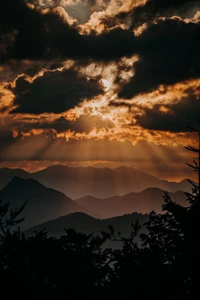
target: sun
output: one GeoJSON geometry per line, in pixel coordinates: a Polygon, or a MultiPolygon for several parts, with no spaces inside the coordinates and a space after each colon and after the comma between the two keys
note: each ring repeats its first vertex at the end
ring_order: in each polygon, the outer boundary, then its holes
{"type": "Polygon", "coordinates": [[[104,90],[107,91],[109,90],[111,86],[111,82],[105,79],[101,79],[100,82],[103,86],[104,90]]]}

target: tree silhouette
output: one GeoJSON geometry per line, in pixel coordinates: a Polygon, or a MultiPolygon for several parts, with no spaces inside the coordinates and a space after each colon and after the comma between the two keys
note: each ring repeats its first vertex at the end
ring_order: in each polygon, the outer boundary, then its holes
{"type": "Polygon", "coordinates": [[[1,289],[2,296],[5,292],[8,297],[15,291],[15,295],[25,296],[29,299],[64,299],[64,295],[71,299],[76,299],[79,297],[85,297],[89,294],[93,297],[101,294],[102,288],[106,285],[111,269],[110,264],[113,260],[111,248],[103,250],[102,246],[108,236],[95,237],[91,234],[87,235],[81,233],[77,233],[72,229],[67,229],[65,235],[58,239],[53,237],[47,237],[47,231],[41,231],[30,237],[26,237],[24,233],[19,230],[10,230],[10,225],[16,225],[20,220],[16,219],[22,208],[14,213],[9,214],[9,205],[0,203],[1,221],[3,225],[3,229],[0,242],[0,267],[1,289]],[[7,215],[6,222],[3,221],[7,215]]]}
{"type": "MultiPolygon", "coordinates": [[[[128,292],[133,293],[136,297],[144,298],[151,297],[154,299],[196,299],[196,294],[198,290],[199,253],[200,253],[199,239],[200,219],[199,181],[197,185],[191,181],[192,189],[191,193],[185,193],[188,206],[184,207],[172,201],[167,192],[164,192],[164,202],[163,209],[164,213],[159,215],[154,212],[150,212],[149,220],[146,224],[148,233],[139,235],[142,241],[142,246],[140,247],[134,241],[134,235],[128,239],[123,239],[124,244],[121,251],[115,252],[116,256],[114,286],[116,294],[122,296],[128,292]]],[[[199,179],[199,171],[200,159],[198,164],[195,160],[193,165],[189,165],[197,173],[199,179]]],[[[185,148],[198,154],[198,158],[200,158],[200,148],[194,148],[189,146],[185,148]]],[[[195,129],[198,133],[200,137],[200,131],[195,129]]]]}
{"type": "Polygon", "coordinates": [[[24,209],[26,205],[26,203],[23,204],[20,208],[10,209],[9,204],[9,202],[3,202],[1,199],[0,202],[0,240],[7,235],[8,235],[13,228],[17,228],[15,227],[22,222],[23,222],[24,218],[19,218],[18,220],[18,217],[24,209]]]}

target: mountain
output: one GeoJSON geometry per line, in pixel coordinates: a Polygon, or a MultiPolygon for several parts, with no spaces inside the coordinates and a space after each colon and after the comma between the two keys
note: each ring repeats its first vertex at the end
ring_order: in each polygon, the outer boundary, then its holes
{"type": "Polygon", "coordinates": [[[75,212],[81,212],[90,213],[80,205],[75,202],[62,193],[53,189],[44,187],[45,186],[33,179],[22,179],[18,177],[14,177],[9,184],[0,191],[0,199],[4,201],[9,201],[11,208],[19,207],[28,200],[28,202],[24,210],[20,216],[25,217],[25,220],[20,226],[23,230],[29,227],[39,224],[48,220],[60,217],[60,216],[75,212]]]}
{"type": "Polygon", "coordinates": [[[22,169],[18,169],[0,168],[0,189],[4,188],[15,176],[19,177],[23,179],[26,179],[30,177],[30,174],[22,169]]]}
{"type": "Polygon", "coordinates": [[[20,169],[12,169],[4,168],[0,169],[0,189],[6,186],[12,179],[15,176],[25,179],[30,178],[35,179],[47,187],[55,189],[63,193],[69,197],[75,199],[89,195],[98,198],[108,198],[116,195],[121,196],[133,192],[140,192],[151,187],[156,187],[171,192],[182,190],[187,192],[191,192],[191,184],[185,179],[179,183],[173,182],[169,182],[165,180],[161,180],[153,176],[136,169],[127,167],[120,167],[115,169],[86,167],[69,167],[61,165],[55,165],[31,174],[20,169]]]}
{"type": "MultiPolygon", "coordinates": [[[[127,237],[131,234],[131,223],[135,223],[136,220],[139,220],[141,225],[148,221],[148,215],[146,214],[144,215],[136,213],[108,219],[104,220],[96,219],[87,215],[83,213],[74,213],[64,216],[60,217],[54,220],[49,221],[29,229],[25,231],[26,235],[30,236],[31,235],[44,229],[48,230],[48,236],[54,236],[59,237],[65,234],[64,229],[72,228],[79,232],[83,233],[88,234],[100,235],[102,231],[108,232],[108,226],[112,225],[114,227],[116,234],[121,231],[122,236],[127,237]]],[[[110,246],[118,249],[119,243],[115,244],[107,242],[106,247],[110,246]]],[[[144,233],[144,227],[143,230],[144,233]]]]}
{"type": "MultiPolygon", "coordinates": [[[[144,214],[148,213],[153,210],[158,213],[162,213],[162,206],[164,202],[163,196],[164,194],[162,190],[157,188],[149,188],[139,193],[130,193],[126,195],[122,196],[114,196],[109,198],[99,199],[101,198],[96,198],[92,196],[87,196],[76,200],[76,203],[83,206],[89,210],[93,211],[93,213],[98,213],[103,218],[110,218],[116,216],[120,216],[125,214],[129,214],[133,212],[136,212],[144,214]]],[[[174,193],[169,193],[172,200],[182,205],[186,206],[187,202],[185,201],[185,197],[184,192],[178,191],[174,193]]]]}
{"type": "Polygon", "coordinates": [[[61,165],[54,165],[32,174],[31,177],[37,180],[46,186],[51,187],[64,193],[68,196],[74,199],[89,195],[99,198],[105,198],[117,195],[121,196],[133,192],[140,192],[150,187],[156,187],[171,192],[182,190],[187,192],[191,191],[191,184],[185,180],[179,183],[173,182],[169,182],[165,180],[161,180],[153,176],[136,169],[127,167],[120,167],[115,169],[87,167],[69,167],[61,165]]]}

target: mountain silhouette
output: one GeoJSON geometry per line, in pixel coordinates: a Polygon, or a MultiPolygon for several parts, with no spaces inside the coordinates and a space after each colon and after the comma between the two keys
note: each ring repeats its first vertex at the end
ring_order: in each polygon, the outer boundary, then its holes
{"type": "MultiPolygon", "coordinates": [[[[77,232],[81,232],[86,234],[90,234],[92,233],[97,236],[101,235],[101,231],[108,232],[108,226],[113,226],[117,235],[119,231],[123,237],[128,237],[131,232],[131,223],[135,223],[138,219],[141,225],[148,221],[148,215],[146,214],[144,215],[136,213],[129,214],[122,216],[101,220],[96,219],[83,213],[75,213],[64,216],[60,217],[54,220],[49,221],[28,229],[25,232],[27,236],[31,236],[36,231],[38,232],[44,229],[48,230],[48,235],[51,236],[59,237],[65,234],[65,229],[72,228],[76,230],[77,232]]],[[[118,248],[119,244],[107,241],[106,247],[118,248]]],[[[143,227],[143,232],[145,230],[143,227]]]]}
{"type": "MultiPolygon", "coordinates": [[[[130,193],[126,195],[122,196],[115,196],[108,198],[101,199],[90,196],[83,197],[76,200],[76,203],[83,206],[89,210],[94,211],[92,212],[97,213],[103,218],[109,218],[126,214],[129,214],[133,212],[136,212],[144,214],[149,213],[153,210],[158,213],[162,213],[162,206],[164,202],[163,196],[164,194],[162,190],[157,188],[149,188],[139,193],[130,193]]],[[[169,193],[171,199],[181,205],[186,206],[187,202],[185,201],[185,197],[184,192],[178,191],[174,193],[169,193]]]]}
{"type": "Polygon", "coordinates": [[[156,187],[170,192],[174,192],[180,190],[187,192],[191,192],[191,184],[185,180],[179,183],[173,182],[169,182],[165,180],[161,180],[153,176],[136,169],[127,167],[120,167],[115,169],[87,167],[69,167],[61,165],[54,165],[32,174],[31,177],[34,178],[46,186],[51,187],[64,193],[68,196],[74,199],[89,195],[99,198],[105,198],[117,195],[121,196],[131,192],[140,192],[150,187],[156,187]]]}
{"type": "Polygon", "coordinates": [[[4,201],[9,201],[11,208],[18,208],[24,203],[28,201],[23,212],[19,217],[25,217],[25,219],[20,226],[23,230],[29,227],[39,224],[48,220],[56,218],[60,216],[75,212],[84,212],[89,214],[89,212],[80,205],[75,202],[62,193],[51,188],[47,188],[43,185],[34,179],[22,179],[18,177],[14,177],[9,184],[0,191],[0,199],[4,201]]]}
{"type": "Polygon", "coordinates": [[[13,169],[7,168],[0,168],[0,189],[4,188],[15,176],[19,177],[23,179],[26,179],[30,177],[30,174],[22,169],[17,168],[13,169]]]}

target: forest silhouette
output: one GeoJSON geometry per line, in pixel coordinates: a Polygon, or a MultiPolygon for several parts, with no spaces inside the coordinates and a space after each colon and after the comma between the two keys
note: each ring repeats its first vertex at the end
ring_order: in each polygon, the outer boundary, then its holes
{"type": "MultiPolygon", "coordinates": [[[[98,299],[105,297],[114,298],[151,299],[198,299],[199,263],[200,244],[199,240],[200,218],[200,206],[199,185],[191,181],[191,193],[185,193],[189,206],[184,207],[172,201],[168,193],[164,192],[163,214],[150,213],[148,222],[146,223],[147,233],[140,233],[141,226],[138,221],[131,225],[132,229],[130,236],[126,238],[115,232],[114,228],[110,226],[107,232],[102,232],[101,236],[79,233],[72,229],[65,229],[65,235],[58,238],[48,236],[44,229],[28,237],[16,226],[21,223],[20,214],[24,210],[25,203],[21,208],[13,210],[9,208],[9,203],[0,202],[0,262],[1,296],[6,295],[8,299],[14,293],[16,297],[31,299],[75,299],[84,297],[98,299]],[[115,242],[121,241],[123,245],[121,249],[115,249],[101,247],[108,240],[115,242]],[[142,242],[137,242],[138,236],[142,242]]],[[[190,166],[200,178],[199,161],[190,166]]],[[[187,149],[200,155],[200,149],[188,146],[187,149]]]]}

